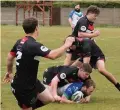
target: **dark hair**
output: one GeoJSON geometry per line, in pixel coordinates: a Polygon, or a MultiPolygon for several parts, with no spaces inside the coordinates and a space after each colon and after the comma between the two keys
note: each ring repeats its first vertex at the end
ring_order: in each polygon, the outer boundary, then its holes
{"type": "Polygon", "coordinates": [[[80,4],[75,4],[74,8],[75,7],[78,5],[80,6],[80,4]]]}
{"type": "Polygon", "coordinates": [[[31,18],[28,18],[24,20],[22,25],[24,30],[26,34],[33,33],[38,25],[38,20],[35,18],[33,17],[29,17],[31,18]]]}
{"type": "Polygon", "coordinates": [[[93,86],[94,89],[96,87],[95,83],[92,79],[88,79],[84,82],[83,86],[86,86],[88,88],[92,86],[93,86]]]}
{"type": "Polygon", "coordinates": [[[83,63],[81,67],[83,70],[84,71],[90,73],[92,73],[92,68],[89,63],[83,63]]]}
{"type": "Polygon", "coordinates": [[[92,5],[88,7],[86,15],[89,13],[94,13],[99,15],[100,14],[100,10],[97,6],[93,5],[92,5]]]}

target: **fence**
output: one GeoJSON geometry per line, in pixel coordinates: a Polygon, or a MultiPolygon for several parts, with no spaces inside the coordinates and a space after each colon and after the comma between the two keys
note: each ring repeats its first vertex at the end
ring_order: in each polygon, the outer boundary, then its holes
{"type": "MultiPolygon", "coordinates": [[[[98,18],[96,22],[97,25],[105,24],[110,25],[116,25],[120,26],[120,8],[100,8],[101,12],[99,17],[98,18]]],[[[10,24],[15,25],[15,8],[1,8],[1,24],[10,24]]],[[[69,25],[68,20],[68,16],[70,12],[73,9],[71,8],[61,8],[60,11],[60,25],[69,25]]],[[[18,15],[19,20],[18,23],[21,24],[23,20],[23,11],[22,8],[19,12],[19,17],[18,15]]],[[[38,18],[40,25],[42,22],[42,14],[41,16],[40,12],[38,12],[38,18]]],[[[86,10],[86,8],[83,8],[81,9],[84,14],[85,14],[86,10]]],[[[45,21],[46,26],[47,25],[49,24],[49,20],[47,19],[45,21]]],[[[46,18],[49,16],[47,12],[46,17],[46,18]]],[[[31,15],[32,17],[32,12],[31,15]]]]}

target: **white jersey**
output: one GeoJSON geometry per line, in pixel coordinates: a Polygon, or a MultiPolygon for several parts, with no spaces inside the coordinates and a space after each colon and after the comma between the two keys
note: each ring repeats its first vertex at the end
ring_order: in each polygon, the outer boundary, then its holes
{"type": "Polygon", "coordinates": [[[78,20],[82,17],[83,17],[83,13],[81,12],[77,12],[74,10],[70,12],[69,17],[70,18],[72,19],[72,24],[75,26],[76,25],[78,20]]]}

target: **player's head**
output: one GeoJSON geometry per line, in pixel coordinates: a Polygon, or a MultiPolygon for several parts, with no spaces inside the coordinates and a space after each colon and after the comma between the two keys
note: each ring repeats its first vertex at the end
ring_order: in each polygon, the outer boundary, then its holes
{"type": "Polygon", "coordinates": [[[78,75],[81,79],[85,80],[86,79],[90,76],[90,73],[92,73],[92,66],[91,68],[90,64],[86,63],[82,63],[84,64],[80,67],[82,68],[79,68],[78,75]]]}
{"type": "Polygon", "coordinates": [[[88,7],[86,14],[89,21],[94,22],[99,14],[100,14],[100,10],[97,6],[93,5],[92,5],[88,7]]]}
{"type": "Polygon", "coordinates": [[[87,79],[83,85],[83,88],[82,86],[81,90],[84,94],[86,96],[91,95],[94,90],[96,86],[94,81],[92,79],[88,79],[88,81],[87,79]]]}
{"type": "Polygon", "coordinates": [[[80,12],[80,5],[78,4],[76,5],[75,6],[75,10],[76,12],[80,12]]]}
{"type": "Polygon", "coordinates": [[[38,35],[38,20],[36,18],[32,17],[25,19],[23,22],[22,26],[24,30],[25,33],[27,34],[31,34],[35,33],[37,37],[38,35]]]}

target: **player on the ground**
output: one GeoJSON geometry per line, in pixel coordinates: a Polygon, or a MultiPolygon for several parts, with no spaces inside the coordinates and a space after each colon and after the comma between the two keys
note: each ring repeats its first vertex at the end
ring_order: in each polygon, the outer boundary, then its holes
{"type": "Polygon", "coordinates": [[[80,91],[84,94],[83,98],[79,100],[80,103],[84,103],[85,101],[85,103],[89,101],[86,101],[86,96],[87,96],[91,95],[95,88],[95,84],[93,80],[89,79],[87,80],[83,83],[84,82],[76,82],[68,84],[62,87],[58,88],[58,96],[59,94],[62,98],[61,102],[68,103],[74,103],[73,99],[72,101],[72,96],[75,92],[80,91]]]}
{"type": "Polygon", "coordinates": [[[66,50],[66,49],[70,47],[74,41],[74,38],[70,38],[70,37],[65,41],[64,45],[57,49],[51,50],[42,44],[36,41],[36,37],[37,38],[39,34],[39,30],[38,21],[36,18],[31,17],[24,20],[22,26],[26,34],[23,38],[17,41],[9,53],[7,59],[7,72],[4,79],[5,82],[11,82],[11,85],[12,91],[18,102],[18,104],[21,108],[23,110],[32,110],[38,107],[42,106],[47,103],[54,101],[54,99],[48,89],[44,87],[44,85],[37,79],[37,75],[39,62],[39,56],[44,57],[51,59],[56,59],[56,58],[61,56],[66,50]],[[14,60],[16,57],[16,72],[14,77],[12,80],[12,73],[14,60]]]}
{"type": "Polygon", "coordinates": [[[89,79],[89,76],[92,71],[92,69],[90,65],[86,63],[84,64],[80,67],[80,68],[72,66],[71,67],[67,66],[54,66],[47,69],[46,70],[43,75],[43,82],[46,86],[47,85],[51,86],[53,96],[56,101],[60,101],[61,99],[61,97],[57,95],[57,88],[60,87],[61,87],[69,83],[76,82],[78,82],[86,80],[88,77],[89,79]]]}

